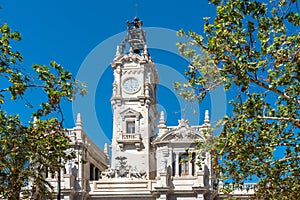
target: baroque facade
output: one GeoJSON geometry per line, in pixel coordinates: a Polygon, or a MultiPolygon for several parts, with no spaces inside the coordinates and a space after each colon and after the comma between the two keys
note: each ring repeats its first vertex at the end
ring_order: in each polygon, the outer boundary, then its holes
{"type": "MultiPolygon", "coordinates": [[[[105,145],[103,152],[88,136],[83,130],[80,113],[77,117],[76,125],[73,129],[69,129],[68,134],[72,141],[72,146],[77,152],[77,162],[71,161],[67,163],[65,169],[61,173],[61,199],[137,199],[150,200],[154,199],[187,200],[196,199],[200,200],[211,199],[222,199],[227,197],[218,190],[222,187],[222,181],[216,184],[210,153],[203,151],[195,150],[195,141],[206,142],[206,136],[213,133],[209,131],[211,126],[208,111],[205,111],[205,116],[203,124],[198,126],[190,126],[187,119],[180,119],[177,126],[167,126],[163,112],[158,113],[156,92],[159,81],[159,76],[154,63],[148,52],[145,33],[142,27],[142,21],[136,18],[131,22],[127,22],[127,34],[125,39],[117,49],[112,65],[114,76],[113,88],[111,102],[113,110],[113,134],[111,146],[111,159],[108,153],[108,145],[105,145]],[[82,159],[87,160],[85,164],[78,162],[82,159]],[[126,54],[126,45],[129,45],[130,49],[126,54]]],[[[242,199],[247,199],[253,192],[252,186],[245,185],[233,191],[233,196],[242,199]]],[[[49,174],[47,180],[58,190],[58,176],[49,174]]]]}

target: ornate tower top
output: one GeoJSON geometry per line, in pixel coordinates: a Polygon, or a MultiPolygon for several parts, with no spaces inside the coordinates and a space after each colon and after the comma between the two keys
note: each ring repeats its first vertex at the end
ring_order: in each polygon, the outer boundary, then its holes
{"type": "Polygon", "coordinates": [[[137,17],[136,16],[132,22],[128,21],[126,22],[127,26],[127,32],[126,36],[124,40],[121,44],[121,46],[119,50],[121,55],[125,53],[126,44],[128,43],[130,46],[131,51],[133,51],[133,53],[140,53],[140,51],[145,49],[146,43],[146,36],[145,32],[142,28],[142,26],[143,22],[137,17]]]}

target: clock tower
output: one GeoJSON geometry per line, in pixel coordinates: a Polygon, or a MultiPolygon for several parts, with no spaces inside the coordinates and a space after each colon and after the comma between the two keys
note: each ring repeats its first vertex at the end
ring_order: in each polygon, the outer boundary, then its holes
{"type": "Polygon", "coordinates": [[[145,32],[142,28],[142,21],[136,18],[131,22],[127,22],[127,33],[125,38],[121,45],[117,47],[116,55],[113,61],[112,66],[114,73],[113,92],[111,100],[113,111],[113,126],[112,151],[112,159],[111,168],[115,169],[118,177],[126,177],[132,171],[137,171],[140,175],[144,173],[147,178],[152,179],[155,175],[155,152],[151,144],[156,135],[157,120],[158,118],[156,92],[159,80],[157,71],[154,63],[148,52],[146,41],[145,32]],[[126,46],[129,46],[129,53],[126,52],[126,46]]]}

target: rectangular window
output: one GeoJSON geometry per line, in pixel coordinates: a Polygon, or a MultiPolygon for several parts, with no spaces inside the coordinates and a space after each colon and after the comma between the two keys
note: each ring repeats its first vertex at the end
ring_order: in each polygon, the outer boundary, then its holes
{"type": "Polygon", "coordinates": [[[135,122],[133,121],[128,121],[126,124],[126,133],[129,133],[134,134],[135,132],[135,122]]]}

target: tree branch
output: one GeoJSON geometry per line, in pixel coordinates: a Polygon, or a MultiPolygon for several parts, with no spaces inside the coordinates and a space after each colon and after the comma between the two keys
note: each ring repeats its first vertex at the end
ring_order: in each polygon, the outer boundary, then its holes
{"type": "Polygon", "coordinates": [[[260,119],[273,120],[289,121],[298,122],[300,121],[300,119],[298,119],[287,117],[276,117],[262,116],[254,116],[260,119]]]}
{"type": "Polygon", "coordinates": [[[259,86],[260,86],[277,94],[281,96],[285,99],[289,101],[291,101],[295,103],[300,105],[300,100],[298,100],[295,98],[293,98],[287,95],[283,92],[275,88],[270,87],[264,83],[250,76],[249,75],[249,79],[254,83],[259,86]]]}

